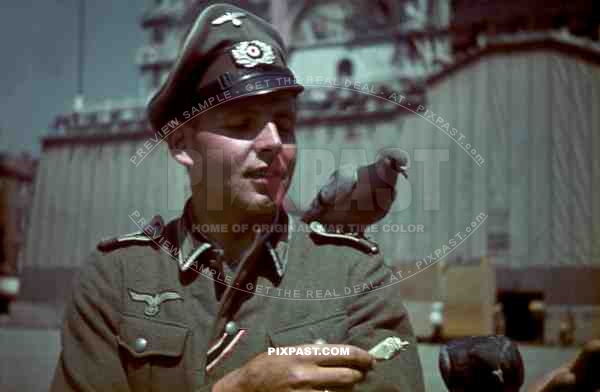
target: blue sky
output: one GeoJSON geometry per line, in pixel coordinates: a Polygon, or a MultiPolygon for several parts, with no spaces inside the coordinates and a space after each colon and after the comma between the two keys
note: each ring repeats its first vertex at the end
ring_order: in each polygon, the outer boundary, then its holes
{"type": "MultiPolygon", "coordinates": [[[[0,14],[0,47],[2,52],[0,90],[0,151],[30,151],[37,155],[39,151],[40,138],[51,133],[50,125],[55,115],[71,108],[76,90],[77,78],[77,12],[78,0],[4,0],[0,14]]],[[[98,1],[86,0],[86,12],[87,38],[84,73],[84,90],[86,98],[93,100],[114,97],[135,96],[139,90],[139,74],[134,62],[135,50],[145,42],[145,35],[139,23],[145,0],[108,0],[98,1]]]]}

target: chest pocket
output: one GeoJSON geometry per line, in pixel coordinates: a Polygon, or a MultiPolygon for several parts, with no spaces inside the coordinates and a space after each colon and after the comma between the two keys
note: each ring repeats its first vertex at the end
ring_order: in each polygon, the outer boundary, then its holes
{"type": "Polygon", "coordinates": [[[147,391],[162,390],[166,387],[174,387],[179,390],[184,390],[186,380],[184,354],[189,333],[189,329],[183,326],[154,321],[132,316],[123,316],[119,329],[118,342],[123,366],[127,373],[129,384],[133,391],[147,391]]]}
{"type": "Polygon", "coordinates": [[[305,344],[312,344],[318,339],[322,339],[331,344],[338,344],[342,343],[345,337],[347,328],[345,311],[340,311],[325,316],[314,318],[310,318],[307,320],[270,331],[269,336],[271,345],[275,347],[291,346],[305,344]]]}

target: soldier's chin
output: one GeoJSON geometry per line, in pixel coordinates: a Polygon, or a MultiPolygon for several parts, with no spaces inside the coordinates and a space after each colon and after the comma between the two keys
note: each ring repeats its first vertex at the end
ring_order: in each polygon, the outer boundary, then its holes
{"type": "Polygon", "coordinates": [[[252,215],[272,215],[277,208],[276,204],[268,194],[256,193],[252,194],[252,199],[244,200],[245,210],[247,214],[252,215]]]}

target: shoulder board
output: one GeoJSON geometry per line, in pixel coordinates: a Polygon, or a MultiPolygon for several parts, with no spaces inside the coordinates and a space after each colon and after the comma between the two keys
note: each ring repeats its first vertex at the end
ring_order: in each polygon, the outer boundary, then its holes
{"type": "Polygon", "coordinates": [[[156,239],[162,235],[165,227],[163,219],[158,214],[140,231],[126,234],[116,237],[105,239],[101,241],[97,244],[97,249],[102,252],[105,253],[113,251],[117,249],[135,245],[140,245],[155,246],[156,239]]]}
{"type": "Polygon", "coordinates": [[[379,248],[378,244],[371,240],[364,237],[364,236],[352,233],[332,232],[328,232],[322,224],[316,221],[311,221],[309,227],[311,232],[310,235],[314,242],[318,244],[332,244],[344,246],[349,246],[370,255],[374,255],[379,253],[379,248]]]}

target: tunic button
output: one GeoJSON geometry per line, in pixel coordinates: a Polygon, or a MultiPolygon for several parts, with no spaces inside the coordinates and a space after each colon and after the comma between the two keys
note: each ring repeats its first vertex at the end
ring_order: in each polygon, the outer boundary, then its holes
{"type": "Polygon", "coordinates": [[[134,345],[135,351],[139,353],[143,352],[147,347],[147,340],[144,338],[140,337],[136,339],[134,345]]]}
{"type": "Polygon", "coordinates": [[[236,334],[239,330],[238,326],[237,325],[234,321],[229,321],[225,326],[225,331],[229,336],[236,334]]]}

